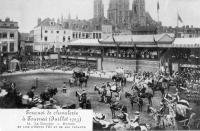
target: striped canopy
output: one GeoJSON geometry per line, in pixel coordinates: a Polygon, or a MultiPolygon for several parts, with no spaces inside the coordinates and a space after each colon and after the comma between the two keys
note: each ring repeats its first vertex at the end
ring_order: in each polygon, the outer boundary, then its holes
{"type": "Polygon", "coordinates": [[[200,48],[200,38],[176,38],[172,45],[172,47],[181,48],[200,48]]]}

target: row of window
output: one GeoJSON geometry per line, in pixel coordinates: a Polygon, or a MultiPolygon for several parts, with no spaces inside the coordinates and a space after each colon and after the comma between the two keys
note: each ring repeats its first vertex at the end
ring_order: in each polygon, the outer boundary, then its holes
{"type": "MultiPolygon", "coordinates": [[[[55,33],[53,32],[55,31],[51,30],[51,34],[55,33]]],[[[61,31],[56,31],[57,34],[61,33],[59,32],[61,31]]],[[[45,33],[48,33],[48,30],[45,30],[45,33]]],[[[64,31],[64,34],[66,34],[66,31],[64,31]]]]}
{"type": "MultiPolygon", "coordinates": [[[[48,37],[46,35],[44,38],[45,43],[46,42],[48,41],[48,37]]],[[[62,41],[65,42],[66,42],[66,37],[64,35],[62,41]]],[[[70,36],[68,36],[68,41],[70,41],[70,36]]],[[[57,37],[57,39],[58,39],[58,38],[57,37]]]]}
{"type": "MultiPolygon", "coordinates": [[[[8,44],[2,44],[2,52],[8,52],[8,44]]],[[[11,42],[10,45],[10,49],[9,50],[10,52],[14,52],[14,42],[11,42]]]]}
{"type": "Polygon", "coordinates": [[[78,33],[73,33],[73,38],[86,38],[86,39],[90,38],[97,39],[101,39],[101,33],[91,33],[93,34],[87,33],[81,33],[83,34],[76,32],[78,33]]]}
{"type": "Polygon", "coordinates": [[[4,39],[8,38],[9,35],[9,38],[14,39],[15,36],[14,33],[10,33],[10,34],[6,32],[2,33],[0,33],[0,38],[4,38],[4,39]]]}
{"type": "MultiPolygon", "coordinates": [[[[82,33],[82,34],[81,36],[81,32],[74,32],[73,34],[73,38],[91,38],[92,37],[94,39],[101,39],[101,33],[93,33],[92,32],[93,36],[89,36],[92,34],[88,33],[82,33]]],[[[61,31],[56,31],[57,34],[61,33],[59,32],[61,31]]],[[[48,33],[47,29],[46,31],[45,29],[45,33],[48,33]]],[[[53,34],[54,32],[52,29],[51,33],[53,34]]],[[[66,31],[64,31],[64,34],[66,34],[66,31]]],[[[45,39],[45,41],[46,41],[46,40],[45,39]]]]}

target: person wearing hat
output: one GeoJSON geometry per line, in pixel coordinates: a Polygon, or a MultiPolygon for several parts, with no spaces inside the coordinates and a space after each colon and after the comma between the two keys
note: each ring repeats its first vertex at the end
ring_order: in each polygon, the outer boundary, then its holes
{"type": "Polygon", "coordinates": [[[165,108],[166,108],[164,103],[162,102],[160,102],[160,106],[161,106],[158,112],[159,114],[159,115],[163,116],[165,112],[165,108]]]}
{"type": "Polygon", "coordinates": [[[64,82],[62,88],[63,93],[67,93],[67,86],[66,82],[64,82]]]}
{"type": "Polygon", "coordinates": [[[81,94],[82,98],[82,102],[86,102],[87,100],[87,93],[85,89],[83,89],[81,94]]]}
{"type": "Polygon", "coordinates": [[[33,99],[34,97],[34,93],[35,89],[34,86],[30,89],[31,90],[27,92],[27,94],[29,97],[29,98],[33,99]]]}

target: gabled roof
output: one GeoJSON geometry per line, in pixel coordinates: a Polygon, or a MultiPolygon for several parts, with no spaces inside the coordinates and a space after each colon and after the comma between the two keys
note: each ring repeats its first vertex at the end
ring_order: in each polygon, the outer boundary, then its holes
{"type": "Polygon", "coordinates": [[[57,23],[53,20],[49,18],[44,19],[40,24],[38,24],[35,28],[37,27],[44,26],[53,26],[62,27],[62,25],[57,23]],[[53,21],[55,22],[55,25],[50,25],[50,22],[53,21]]]}
{"type": "Polygon", "coordinates": [[[104,43],[114,43],[114,41],[115,40],[116,42],[121,43],[147,43],[147,44],[159,42],[167,42],[171,43],[173,40],[173,39],[170,35],[166,34],[159,34],[155,35],[124,35],[112,36],[104,39],[99,42],[104,43]],[[112,39],[114,38],[114,40],[112,39]]]}

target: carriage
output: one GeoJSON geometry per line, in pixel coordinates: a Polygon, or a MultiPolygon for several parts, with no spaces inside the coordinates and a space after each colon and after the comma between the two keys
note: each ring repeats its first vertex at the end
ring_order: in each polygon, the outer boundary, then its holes
{"type": "Polygon", "coordinates": [[[78,68],[74,68],[73,71],[72,77],[69,81],[70,87],[73,85],[77,86],[78,85],[82,87],[82,84],[85,83],[85,88],[87,86],[87,82],[89,78],[88,74],[87,76],[86,73],[84,73],[82,69],[77,67],[78,68]]]}

